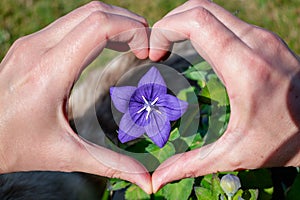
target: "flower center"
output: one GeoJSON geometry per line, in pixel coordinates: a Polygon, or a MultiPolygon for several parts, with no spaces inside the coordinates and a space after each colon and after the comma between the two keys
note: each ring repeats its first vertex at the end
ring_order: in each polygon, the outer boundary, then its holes
{"type": "Polygon", "coordinates": [[[144,102],[144,104],[143,108],[142,108],[136,113],[138,114],[145,110],[147,111],[146,118],[147,121],[149,117],[149,116],[152,111],[156,111],[157,113],[161,114],[161,113],[157,108],[155,105],[157,102],[159,98],[157,96],[152,102],[147,100],[142,94],[142,98],[144,102]]]}

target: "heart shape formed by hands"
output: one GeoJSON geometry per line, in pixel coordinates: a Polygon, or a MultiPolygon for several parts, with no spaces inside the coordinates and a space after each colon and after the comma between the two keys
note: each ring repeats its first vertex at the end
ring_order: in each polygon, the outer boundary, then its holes
{"type": "MultiPolygon", "coordinates": [[[[71,12],[40,31],[20,39],[13,45],[0,65],[0,89],[1,93],[0,126],[0,133],[0,158],[4,161],[0,166],[0,172],[36,170],[82,171],[109,177],[122,178],[137,184],[148,193],[155,192],[166,183],[186,177],[197,176],[219,171],[230,171],[239,169],[278,166],[300,166],[299,140],[300,106],[297,100],[300,92],[299,79],[299,60],[275,34],[243,22],[224,9],[207,0],[190,0],[172,11],[159,21],[149,30],[146,20],[124,9],[99,2],[92,2],[71,12]],[[130,49],[140,59],[149,58],[154,61],[159,61],[169,52],[174,42],[189,40],[195,49],[212,67],[227,89],[230,105],[231,116],[227,129],[221,138],[215,142],[195,150],[175,155],[159,166],[151,176],[146,168],[133,158],[93,144],[77,136],[69,125],[67,117],[67,100],[73,84],[82,72],[105,47],[120,51],[130,49]],[[275,123],[283,120],[286,123],[275,123]]],[[[118,78],[111,74],[110,79],[118,78]]]]}

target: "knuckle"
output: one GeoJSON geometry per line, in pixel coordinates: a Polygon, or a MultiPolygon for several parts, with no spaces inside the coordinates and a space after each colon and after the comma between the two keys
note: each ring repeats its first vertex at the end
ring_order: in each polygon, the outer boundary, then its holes
{"type": "Polygon", "coordinates": [[[106,25],[109,23],[109,16],[104,12],[98,11],[94,11],[96,12],[92,12],[87,19],[88,24],[93,25],[91,26],[96,26],[96,28],[100,28],[100,27],[104,28],[102,27],[106,25]]]}
{"type": "Polygon", "coordinates": [[[30,35],[27,36],[24,36],[16,40],[13,44],[9,51],[14,53],[9,54],[9,62],[15,63],[14,64],[14,66],[17,62],[19,64],[23,64],[29,61],[31,62],[29,63],[38,62],[39,59],[38,58],[35,60],[32,59],[33,57],[36,58],[36,44],[34,40],[32,39],[30,35]]]}
{"type": "Polygon", "coordinates": [[[25,50],[28,49],[30,47],[29,36],[24,36],[16,40],[12,46],[12,47],[16,53],[17,50],[17,52],[20,51],[24,53],[24,52],[28,52],[25,50]]]}
{"type": "Polygon", "coordinates": [[[196,6],[201,4],[202,5],[207,5],[212,2],[211,1],[211,0],[190,0],[186,3],[188,3],[192,6],[196,6]]]}
{"type": "Polygon", "coordinates": [[[255,36],[256,34],[258,39],[259,38],[261,44],[265,46],[263,47],[267,47],[271,50],[275,50],[276,51],[278,46],[282,43],[282,41],[280,37],[276,34],[270,31],[266,30],[262,28],[254,28],[253,31],[255,36]]]}
{"type": "Polygon", "coordinates": [[[265,31],[261,31],[260,33],[261,39],[262,37],[263,42],[270,44],[274,44],[278,42],[279,42],[279,38],[275,33],[267,31],[263,30],[265,31]]]}
{"type": "Polygon", "coordinates": [[[209,24],[212,20],[212,15],[209,11],[202,7],[199,6],[192,9],[188,12],[190,18],[188,19],[192,19],[191,22],[194,28],[195,27],[202,27],[207,24],[209,24]]]}
{"type": "Polygon", "coordinates": [[[147,19],[141,16],[139,16],[141,23],[145,25],[148,25],[148,21],[146,20],[147,19]]]}
{"type": "Polygon", "coordinates": [[[102,2],[98,1],[92,1],[86,5],[86,8],[92,10],[96,10],[94,9],[99,10],[110,10],[111,8],[111,6],[102,2]]]}
{"type": "Polygon", "coordinates": [[[248,63],[248,68],[247,70],[249,74],[250,74],[253,81],[260,81],[266,83],[270,78],[272,72],[271,71],[270,63],[260,55],[255,54],[249,58],[248,63]]]}

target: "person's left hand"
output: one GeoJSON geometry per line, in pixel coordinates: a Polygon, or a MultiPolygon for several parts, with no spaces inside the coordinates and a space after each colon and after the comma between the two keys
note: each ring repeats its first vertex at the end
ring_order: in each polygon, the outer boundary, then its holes
{"type": "Polygon", "coordinates": [[[67,117],[67,102],[71,88],[84,68],[107,46],[118,50],[131,49],[139,59],[145,59],[148,55],[147,21],[142,18],[124,9],[112,6],[99,2],[92,2],[61,18],[42,30],[38,32],[20,39],[15,42],[0,65],[0,106],[0,172],[4,173],[17,171],[40,170],[71,171],[81,171],[109,177],[121,178],[135,183],[147,192],[151,194],[151,177],[145,168],[134,159],[84,141],[73,132],[69,125],[67,117]],[[119,37],[114,37],[112,42],[111,38],[116,35],[119,37]]]}

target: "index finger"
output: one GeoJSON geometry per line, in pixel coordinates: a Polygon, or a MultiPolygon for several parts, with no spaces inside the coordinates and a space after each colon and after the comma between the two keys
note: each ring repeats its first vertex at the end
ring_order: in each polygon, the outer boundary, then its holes
{"type": "Polygon", "coordinates": [[[76,9],[55,21],[51,24],[35,34],[38,37],[43,37],[40,41],[44,41],[44,38],[51,38],[51,40],[46,40],[48,46],[54,45],[60,41],[73,29],[81,23],[90,15],[95,12],[104,12],[108,14],[112,14],[122,16],[139,22],[148,27],[148,22],[142,17],[126,9],[111,5],[103,3],[99,1],[93,1],[89,3],[76,9]]]}
{"type": "Polygon", "coordinates": [[[47,57],[46,61],[55,61],[50,68],[54,70],[51,72],[57,76],[53,76],[51,82],[56,82],[55,86],[60,88],[53,87],[57,91],[61,91],[61,85],[68,86],[68,90],[70,89],[71,85],[78,77],[81,72],[103,49],[111,38],[117,38],[118,42],[123,43],[127,43],[137,57],[143,59],[148,57],[148,37],[147,28],[142,23],[122,16],[100,12],[94,12],[70,32],[60,43],[50,50],[43,56],[47,57]]]}
{"type": "Polygon", "coordinates": [[[209,0],[190,0],[168,13],[165,17],[167,17],[187,11],[200,6],[204,8],[213,14],[216,18],[233,32],[239,37],[241,38],[249,29],[253,28],[253,26],[241,20],[225,9],[209,0]]]}
{"type": "Polygon", "coordinates": [[[189,39],[199,54],[212,65],[215,71],[222,80],[225,85],[226,83],[226,78],[230,78],[231,83],[235,84],[234,81],[237,81],[236,75],[240,73],[241,69],[240,63],[251,56],[252,53],[248,46],[233,32],[220,21],[210,12],[204,8],[199,6],[190,10],[172,15],[164,18],[153,26],[152,32],[150,38],[150,51],[149,55],[150,59],[155,60],[155,61],[161,59],[167,52],[171,44],[178,41],[189,39]]]}

